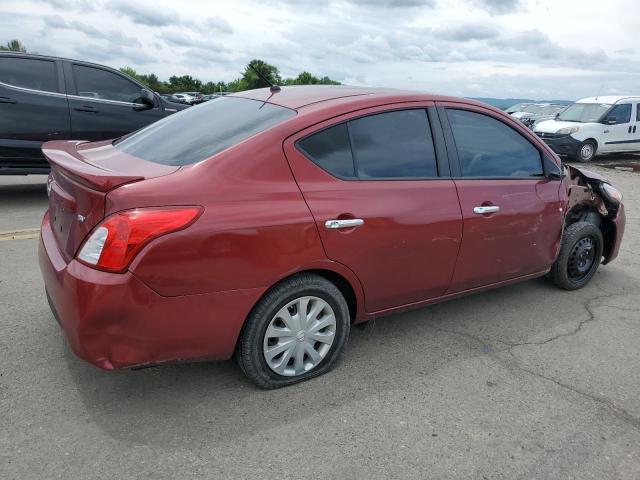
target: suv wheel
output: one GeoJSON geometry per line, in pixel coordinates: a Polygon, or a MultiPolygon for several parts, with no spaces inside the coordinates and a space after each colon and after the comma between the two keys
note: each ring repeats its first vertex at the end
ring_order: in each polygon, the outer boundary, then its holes
{"type": "Polygon", "coordinates": [[[268,292],[253,309],[242,330],[236,352],[236,358],[243,372],[257,385],[266,389],[276,388],[299,382],[325,373],[334,368],[347,341],[350,327],[349,309],[343,296],[336,286],[322,277],[311,274],[300,274],[281,283],[268,292]]]}
{"type": "Polygon", "coordinates": [[[603,247],[603,238],[600,229],[594,224],[587,222],[576,222],[568,227],[564,232],[559,255],[550,272],[550,278],[558,287],[568,290],[573,290],[581,288],[587,284],[596,272],[602,259],[603,247]]]}

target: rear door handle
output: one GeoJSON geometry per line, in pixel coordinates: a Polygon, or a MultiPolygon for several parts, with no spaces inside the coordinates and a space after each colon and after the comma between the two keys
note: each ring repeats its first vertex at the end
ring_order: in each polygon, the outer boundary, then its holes
{"type": "Polygon", "coordinates": [[[95,107],[89,106],[84,106],[80,107],[77,107],[73,109],[80,112],[94,113],[98,113],[98,111],[95,107]]]}
{"type": "Polygon", "coordinates": [[[474,209],[473,210],[475,214],[480,214],[496,213],[500,211],[500,207],[498,206],[477,206],[479,207],[474,207],[474,209]]]}
{"type": "Polygon", "coordinates": [[[330,229],[355,228],[354,227],[362,226],[364,224],[364,220],[360,219],[346,219],[342,220],[338,219],[333,219],[325,221],[325,228],[330,229]]]}
{"type": "Polygon", "coordinates": [[[8,97],[0,97],[0,103],[13,104],[17,103],[16,100],[13,99],[8,97]]]}

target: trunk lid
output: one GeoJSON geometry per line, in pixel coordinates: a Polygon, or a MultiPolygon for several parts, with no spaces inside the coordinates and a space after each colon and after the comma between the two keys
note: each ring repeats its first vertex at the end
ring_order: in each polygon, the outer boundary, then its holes
{"type": "Polygon", "coordinates": [[[42,150],[52,168],[47,186],[51,227],[61,253],[68,261],[73,258],[85,237],[105,217],[105,203],[108,192],[123,185],[169,174],[175,172],[179,167],[157,164],[124,154],[113,147],[110,141],[95,143],[72,141],[55,141],[44,143],[42,150]]]}

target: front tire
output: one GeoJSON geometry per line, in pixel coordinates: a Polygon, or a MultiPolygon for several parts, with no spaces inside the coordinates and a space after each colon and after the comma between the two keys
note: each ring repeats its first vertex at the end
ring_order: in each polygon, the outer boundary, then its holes
{"type": "Polygon", "coordinates": [[[576,160],[582,163],[588,163],[592,161],[596,156],[597,148],[596,144],[591,140],[586,140],[581,143],[577,150],[576,156],[576,160]]]}
{"type": "Polygon", "coordinates": [[[278,388],[305,380],[326,373],[335,367],[348,339],[350,327],[349,309],[344,297],[336,286],[324,278],[317,275],[304,273],[287,279],[273,288],[259,301],[250,314],[241,332],[236,351],[236,359],[243,372],[259,387],[267,389],[278,388]]]}
{"type": "Polygon", "coordinates": [[[602,258],[603,250],[603,237],[599,228],[592,223],[581,221],[570,225],[563,234],[559,255],[550,272],[550,279],[560,288],[568,290],[574,290],[584,287],[596,273],[602,258]]]}

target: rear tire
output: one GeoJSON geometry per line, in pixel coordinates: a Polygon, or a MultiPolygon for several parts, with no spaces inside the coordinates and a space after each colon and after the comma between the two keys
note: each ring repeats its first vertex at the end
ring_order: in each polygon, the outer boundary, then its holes
{"type": "Polygon", "coordinates": [[[575,290],[584,287],[596,273],[602,258],[603,250],[603,237],[599,228],[592,223],[580,221],[570,225],[563,234],[559,255],[550,272],[550,278],[560,289],[575,290]]]}
{"type": "Polygon", "coordinates": [[[326,373],[335,367],[348,339],[350,328],[350,317],[347,302],[337,287],[326,279],[315,274],[303,273],[290,278],[275,286],[258,302],[249,315],[240,335],[236,351],[236,360],[246,376],[261,388],[272,389],[294,384],[326,373]]]}

